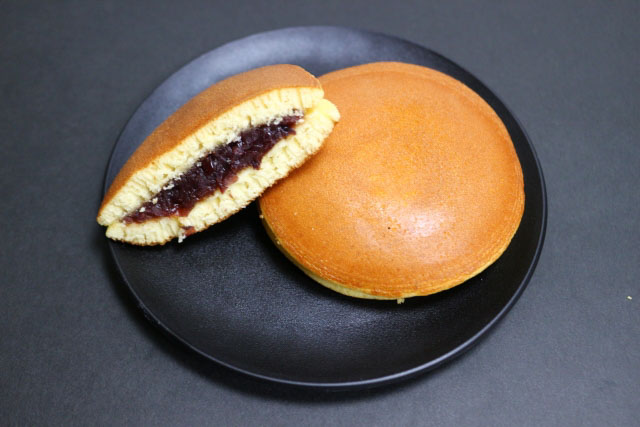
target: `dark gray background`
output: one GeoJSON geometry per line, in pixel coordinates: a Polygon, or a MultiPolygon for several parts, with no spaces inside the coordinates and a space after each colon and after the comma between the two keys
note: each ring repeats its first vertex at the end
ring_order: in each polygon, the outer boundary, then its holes
{"type": "Polygon", "coordinates": [[[0,2],[0,236],[0,418],[2,424],[109,424],[444,425],[636,425],[640,400],[640,216],[637,210],[640,205],[640,43],[638,3],[532,2],[471,3],[467,2],[247,2],[156,2],[0,2]],[[437,370],[404,383],[375,390],[344,393],[303,391],[254,380],[200,359],[169,341],[144,320],[112,267],[102,231],[94,219],[100,201],[103,176],[111,149],[124,123],[155,86],[191,59],[224,43],[257,32],[291,25],[342,25],[388,33],[422,44],[461,64],[489,86],[517,115],[536,147],[546,178],[549,202],[547,238],[537,271],[519,302],[489,336],[467,354],[437,370]]]}

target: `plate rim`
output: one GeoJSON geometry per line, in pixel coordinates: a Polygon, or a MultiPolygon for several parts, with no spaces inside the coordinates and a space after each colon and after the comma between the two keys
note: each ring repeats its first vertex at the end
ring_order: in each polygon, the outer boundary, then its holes
{"type": "Polygon", "coordinates": [[[448,352],[415,367],[391,374],[378,377],[360,380],[339,382],[325,382],[293,380],[259,373],[239,367],[215,357],[197,348],[155,316],[139,296],[123,271],[115,252],[117,242],[107,239],[110,254],[121,277],[144,317],[164,334],[204,358],[231,370],[258,379],[296,387],[333,390],[350,390],[375,387],[394,383],[434,369],[446,362],[452,360],[468,351],[500,321],[516,303],[528,285],[538,263],[544,244],[547,226],[548,208],[546,185],[542,168],[536,151],[526,130],[511,108],[488,86],[465,68],[438,52],[407,39],[385,33],[342,26],[315,25],[286,27],[251,34],[228,42],[202,53],[185,63],[175,70],[152,90],[138,105],[120,131],[110,152],[103,179],[103,197],[111,183],[108,180],[116,149],[124,132],[143,105],[177,73],[206,55],[219,49],[228,48],[237,43],[245,42],[252,38],[283,32],[297,30],[336,30],[353,32],[363,35],[371,35],[382,37],[409,44],[416,48],[427,51],[446,63],[450,63],[466,74],[472,77],[499,102],[513,119],[518,129],[522,133],[533,158],[540,185],[542,208],[541,228],[537,239],[535,252],[524,277],[511,297],[495,316],[483,327],[472,336],[448,352]]]}

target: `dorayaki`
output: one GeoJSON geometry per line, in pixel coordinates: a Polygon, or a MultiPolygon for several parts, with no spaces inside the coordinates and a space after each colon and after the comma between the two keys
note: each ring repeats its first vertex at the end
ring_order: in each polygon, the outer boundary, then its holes
{"type": "Polygon", "coordinates": [[[275,65],[257,69],[233,76],[215,84],[194,97],[169,117],[147,137],[119,172],[106,194],[99,210],[97,221],[107,227],[106,236],[137,245],[156,245],[203,230],[243,208],[272,184],[283,177],[317,151],[340,117],[336,107],[324,98],[324,93],[318,80],[300,67],[291,65],[275,65]]]}
{"type": "Polygon", "coordinates": [[[326,98],[340,109],[341,119],[318,153],[288,177],[266,191],[260,200],[260,211],[268,233],[284,254],[316,281],[340,293],[361,298],[398,299],[435,293],[460,284],[484,270],[504,252],[518,228],[523,212],[525,199],[522,170],[509,134],[498,116],[482,98],[462,83],[440,72],[417,65],[387,62],[362,65],[333,72],[320,77],[326,98]]]}

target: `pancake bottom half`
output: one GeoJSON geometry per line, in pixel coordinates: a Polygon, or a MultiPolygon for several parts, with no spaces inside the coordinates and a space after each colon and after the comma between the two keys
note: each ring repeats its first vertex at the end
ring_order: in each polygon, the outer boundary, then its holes
{"type": "Polygon", "coordinates": [[[509,134],[497,115],[483,99],[457,80],[429,68],[399,63],[374,63],[332,72],[320,78],[327,99],[339,107],[341,118],[317,155],[288,177],[265,192],[260,201],[261,214],[268,233],[285,255],[316,281],[338,292],[359,298],[398,299],[435,293],[455,286],[483,271],[503,253],[518,228],[524,209],[524,188],[522,170],[509,134]]]}

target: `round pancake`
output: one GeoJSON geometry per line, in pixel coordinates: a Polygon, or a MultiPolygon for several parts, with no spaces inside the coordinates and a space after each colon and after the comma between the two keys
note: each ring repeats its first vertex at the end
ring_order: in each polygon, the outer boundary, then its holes
{"type": "Polygon", "coordinates": [[[503,253],[518,228],[524,208],[523,174],[513,144],[505,127],[494,111],[480,96],[458,81],[433,69],[402,63],[374,63],[340,70],[320,77],[326,97],[339,108],[342,118],[318,154],[284,180],[267,191],[259,201],[266,229],[282,251],[310,276],[325,286],[344,294],[363,298],[396,299],[430,294],[450,288],[481,272],[503,253]]]}

